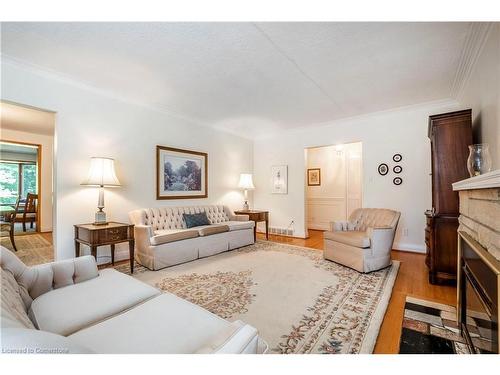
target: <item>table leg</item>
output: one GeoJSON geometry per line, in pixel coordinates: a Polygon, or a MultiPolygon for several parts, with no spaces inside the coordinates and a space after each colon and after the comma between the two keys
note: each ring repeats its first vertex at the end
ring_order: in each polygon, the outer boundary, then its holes
{"type": "Polygon", "coordinates": [[[255,223],[254,228],[254,244],[256,241],[257,225],[257,221],[253,222],[255,223]]]}
{"type": "Polygon", "coordinates": [[[266,217],[265,223],[266,229],[266,240],[269,240],[269,221],[266,217]]]}
{"type": "Polygon", "coordinates": [[[134,240],[130,240],[129,243],[129,250],[130,262],[130,266],[131,274],[133,274],[134,268],[134,252],[135,242],[134,240]]]}
{"type": "Polygon", "coordinates": [[[75,257],[79,257],[80,255],[80,243],[77,241],[75,241],[75,257]]]}
{"type": "Polygon", "coordinates": [[[114,267],[115,251],[115,244],[112,244],[110,245],[111,249],[111,262],[114,267]]]}
{"type": "Polygon", "coordinates": [[[92,246],[90,247],[91,253],[91,254],[95,259],[97,263],[97,248],[96,246],[92,246]]]}

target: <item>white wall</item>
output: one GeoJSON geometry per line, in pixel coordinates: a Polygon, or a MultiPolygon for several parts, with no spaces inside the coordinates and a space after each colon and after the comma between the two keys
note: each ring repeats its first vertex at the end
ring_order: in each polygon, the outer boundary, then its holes
{"type": "Polygon", "coordinates": [[[343,145],[321,147],[306,149],[307,169],[321,168],[321,186],[309,186],[306,181],[307,210],[306,214],[308,229],[328,230],[330,221],[345,221],[354,209],[361,207],[362,203],[362,146],[360,142],[343,145]]]}
{"type": "MultiPolygon", "coordinates": [[[[56,233],[57,259],[69,258],[74,255],[73,234],[73,224],[92,222],[97,203],[98,189],[79,186],[88,171],[90,156],[107,156],[115,159],[117,174],[123,187],[106,190],[106,210],[109,220],[128,222],[128,212],[136,208],[166,205],[193,205],[213,203],[224,203],[235,209],[242,206],[242,193],[236,189],[240,173],[252,171],[252,141],[189,123],[185,120],[142,106],[124,102],[92,89],[72,84],[64,79],[59,79],[51,74],[11,63],[5,63],[2,67],[2,99],[56,111],[56,194],[57,198],[56,233]],[[161,201],[155,199],[155,145],[163,145],[208,152],[209,162],[209,177],[208,199],[161,201]]],[[[120,252],[119,256],[126,256],[126,246],[116,247],[120,252]]],[[[101,247],[99,255],[103,254],[101,247]]]]}
{"type": "Polygon", "coordinates": [[[336,122],[320,127],[306,129],[283,133],[276,137],[256,140],[254,146],[254,180],[256,188],[254,192],[254,204],[256,208],[269,209],[271,226],[287,227],[291,220],[295,221],[295,236],[305,237],[305,148],[359,141],[363,142],[363,206],[392,208],[403,212],[395,243],[395,248],[407,250],[424,251],[425,210],[431,207],[430,154],[430,145],[427,135],[428,116],[459,109],[455,102],[439,102],[367,115],[336,122]],[[287,195],[274,195],[270,194],[269,177],[271,165],[288,164],[288,179],[289,183],[287,195]],[[400,152],[403,157],[401,164],[404,169],[401,175],[404,181],[400,186],[393,185],[392,180],[395,175],[391,172],[385,176],[380,176],[377,171],[378,164],[384,162],[393,167],[392,155],[400,152]],[[402,236],[403,229],[408,229],[408,236],[402,236]]]}
{"type": "Polygon", "coordinates": [[[474,141],[478,143],[488,143],[490,146],[490,151],[492,158],[492,170],[500,169],[500,24],[494,23],[490,32],[489,36],[465,86],[464,91],[459,100],[464,108],[472,108],[474,133],[474,141]]]}
{"type": "Polygon", "coordinates": [[[37,144],[41,144],[41,154],[42,158],[41,173],[41,189],[40,204],[41,202],[40,229],[43,232],[52,232],[53,224],[53,155],[54,137],[52,136],[25,132],[1,128],[0,138],[3,140],[23,142],[37,144]]]}

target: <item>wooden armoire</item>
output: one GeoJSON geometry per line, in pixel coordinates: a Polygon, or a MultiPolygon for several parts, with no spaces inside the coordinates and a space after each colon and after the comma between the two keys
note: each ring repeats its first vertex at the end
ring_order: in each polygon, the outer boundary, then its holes
{"type": "Polygon", "coordinates": [[[427,224],[425,232],[426,252],[426,263],[429,269],[429,282],[433,284],[456,284],[457,262],[457,235],[459,211],[459,193],[452,190],[452,183],[465,179],[469,177],[467,169],[468,146],[472,144],[472,122],[471,109],[460,111],[430,116],[429,119],[428,134],[431,144],[432,209],[426,211],[427,224]]]}

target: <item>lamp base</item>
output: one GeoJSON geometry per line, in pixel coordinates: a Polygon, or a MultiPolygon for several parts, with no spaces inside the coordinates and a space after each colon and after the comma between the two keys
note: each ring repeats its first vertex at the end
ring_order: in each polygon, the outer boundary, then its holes
{"type": "Polygon", "coordinates": [[[107,225],[106,214],[104,211],[97,211],[95,214],[95,220],[93,224],[96,225],[107,225]]]}
{"type": "Polygon", "coordinates": [[[246,200],[243,206],[243,210],[245,211],[248,211],[249,210],[249,206],[247,201],[246,200]]]}

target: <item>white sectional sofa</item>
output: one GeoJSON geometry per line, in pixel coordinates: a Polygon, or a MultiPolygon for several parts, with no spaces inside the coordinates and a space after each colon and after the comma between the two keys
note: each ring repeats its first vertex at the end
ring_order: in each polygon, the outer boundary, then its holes
{"type": "Polygon", "coordinates": [[[259,337],[256,329],[239,321],[231,323],[189,302],[168,293],[164,293],[131,277],[112,269],[98,271],[95,258],[88,256],[31,267],[27,267],[8,249],[0,246],[1,282],[1,344],[3,353],[224,353],[264,353],[268,346],[259,337]]]}
{"type": "Polygon", "coordinates": [[[218,205],[208,206],[174,207],[147,208],[135,210],[129,213],[130,221],[135,225],[134,229],[136,244],[136,250],[135,255],[136,261],[151,270],[156,270],[234,249],[254,243],[254,221],[249,221],[248,215],[234,215],[226,206],[218,205]],[[187,228],[182,214],[191,214],[205,212],[211,224],[209,225],[187,228]]]}

